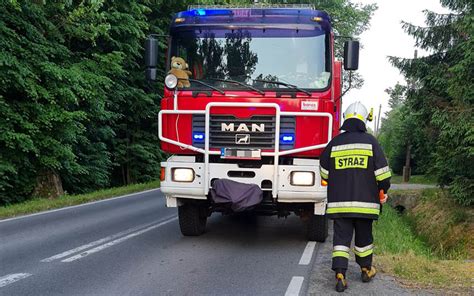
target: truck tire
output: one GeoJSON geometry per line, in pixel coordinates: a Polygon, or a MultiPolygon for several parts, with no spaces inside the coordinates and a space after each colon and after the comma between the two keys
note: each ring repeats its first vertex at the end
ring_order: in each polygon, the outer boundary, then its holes
{"type": "Polygon", "coordinates": [[[198,236],[204,233],[207,220],[207,216],[204,210],[203,206],[195,204],[185,204],[178,207],[179,222],[181,233],[185,236],[198,236]]]}
{"type": "Polygon", "coordinates": [[[307,228],[307,238],[309,241],[324,242],[325,242],[326,239],[328,235],[328,220],[326,216],[327,215],[311,215],[308,221],[307,228]]]}

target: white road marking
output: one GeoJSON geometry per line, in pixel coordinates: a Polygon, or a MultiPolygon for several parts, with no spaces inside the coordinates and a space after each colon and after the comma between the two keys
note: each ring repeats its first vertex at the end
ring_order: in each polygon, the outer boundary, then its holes
{"type": "Polygon", "coordinates": [[[18,273],[14,274],[10,274],[2,277],[0,277],[0,288],[8,285],[18,281],[22,279],[24,279],[32,275],[33,274],[25,273],[18,273]]]}
{"type": "Polygon", "coordinates": [[[50,210],[32,214],[16,217],[0,220],[0,223],[15,220],[32,217],[35,216],[47,214],[56,212],[70,209],[75,208],[92,205],[100,203],[112,201],[118,199],[129,197],[142,194],[160,190],[159,188],[155,188],[157,189],[152,189],[134,193],[120,196],[92,202],[62,208],[50,210]]]}
{"type": "Polygon", "coordinates": [[[110,240],[112,240],[122,236],[150,226],[157,223],[158,222],[154,222],[142,225],[111,235],[100,239],[89,243],[55,255],[41,260],[41,262],[51,262],[55,260],[60,259],[81,251],[90,248],[104,243],[110,240]]]}
{"type": "Polygon", "coordinates": [[[304,277],[298,276],[293,276],[288,287],[286,291],[285,296],[298,296],[300,292],[304,279],[304,277]]]}
{"type": "Polygon", "coordinates": [[[301,258],[299,262],[299,265],[309,265],[309,264],[311,261],[312,257],[316,244],[316,242],[309,241],[311,242],[308,242],[305,248],[301,258]]]}
{"type": "Polygon", "coordinates": [[[141,230],[120,238],[94,248],[79,254],[65,259],[60,262],[71,262],[76,260],[81,259],[87,256],[98,252],[127,240],[134,237],[159,227],[174,221],[178,219],[176,216],[172,218],[164,221],[155,225],[153,225],[141,230]]]}

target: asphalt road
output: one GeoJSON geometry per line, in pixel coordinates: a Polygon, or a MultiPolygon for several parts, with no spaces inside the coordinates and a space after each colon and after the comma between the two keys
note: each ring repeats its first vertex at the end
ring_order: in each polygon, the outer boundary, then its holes
{"type": "Polygon", "coordinates": [[[423,184],[416,184],[404,183],[400,184],[391,184],[390,190],[415,190],[431,188],[437,188],[439,187],[435,185],[423,184]]]}
{"type": "MultiPolygon", "coordinates": [[[[146,192],[95,203],[8,220],[0,221],[0,295],[285,295],[326,294],[333,291],[332,274],[328,266],[331,250],[330,242],[324,244],[308,243],[305,239],[303,223],[295,215],[284,220],[273,217],[231,217],[215,214],[208,220],[207,233],[199,237],[184,237],[180,234],[177,219],[177,210],[166,208],[160,190],[146,192]]],[[[352,292],[389,291],[411,293],[398,287],[394,281],[382,281],[383,276],[377,284],[353,286],[352,292]]]]}

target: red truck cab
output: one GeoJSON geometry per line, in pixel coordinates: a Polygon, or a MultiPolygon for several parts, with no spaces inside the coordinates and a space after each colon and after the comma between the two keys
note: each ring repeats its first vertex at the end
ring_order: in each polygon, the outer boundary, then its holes
{"type": "MultiPolygon", "coordinates": [[[[162,150],[172,155],[162,165],[161,191],[165,194],[167,206],[178,208],[181,231],[184,235],[199,235],[204,232],[207,217],[213,212],[226,211],[211,201],[210,192],[215,180],[228,179],[243,183],[258,185],[264,192],[262,202],[251,209],[255,214],[286,216],[292,212],[306,219],[309,240],[325,241],[327,235],[326,204],[326,189],[319,176],[319,157],[324,147],[339,132],[341,108],[342,63],[334,58],[334,36],[329,15],[310,6],[285,6],[276,7],[254,7],[228,8],[220,6],[196,6],[175,15],[170,28],[167,62],[170,75],[166,77],[164,94],[159,115],[159,135],[162,150]]],[[[146,45],[147,76],[152,79],[156,77],[157,41],[152,35],[146,45]]],[[[345,47],[353,50],[344,67],[352,70],[358,56],[358,43],[347,43],[345,47]]]]}

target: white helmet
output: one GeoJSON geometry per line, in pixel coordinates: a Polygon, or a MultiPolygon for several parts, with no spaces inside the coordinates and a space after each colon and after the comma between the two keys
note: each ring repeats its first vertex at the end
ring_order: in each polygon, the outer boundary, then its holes
{"type": "Polygon", "coordinates": [[[370,114],[367,109],[361,102],[357,101],[357,102],[350,104],[347,108],[343,115],[345,120],[352,118],[356,118],[363,121],[365,124],[367,120],[372,121],[373,111],[371,110],[370,114]]]}

